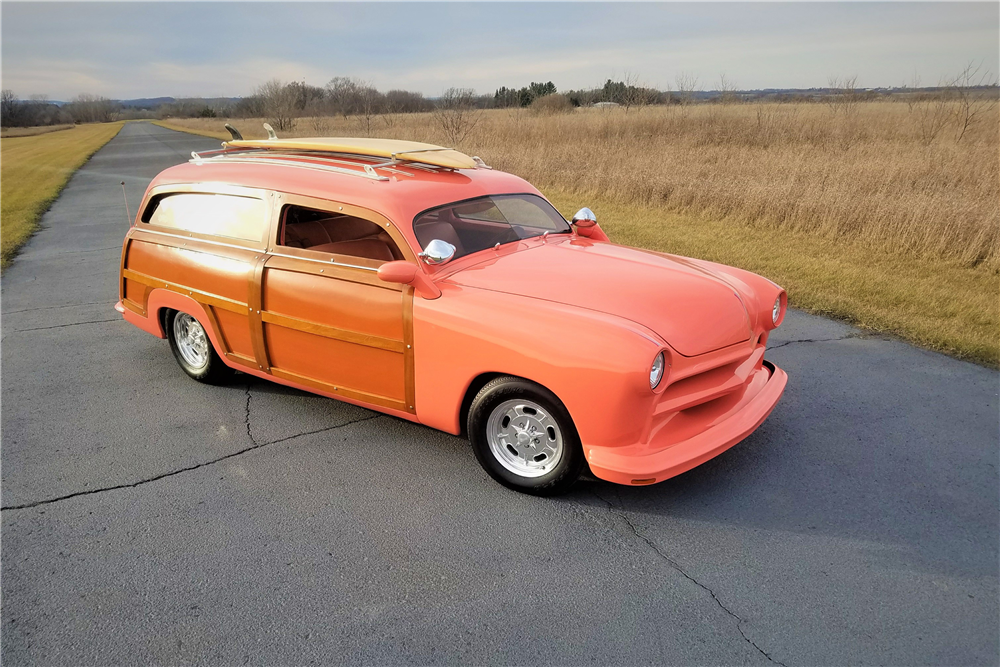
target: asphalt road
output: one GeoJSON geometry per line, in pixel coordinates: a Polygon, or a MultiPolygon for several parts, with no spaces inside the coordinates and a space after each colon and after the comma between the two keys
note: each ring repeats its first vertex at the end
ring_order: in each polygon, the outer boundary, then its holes
{"type": "Polygon", "coordinates": [[[190,380],[178,369],[167,344],[130,326],[114,313],[120,245],[127,226],[119,182],[126,179],[133,213],[147,182],[160,170],[218,142],[131,123],[74,177],[2,282],[2,659],[5,665],[415,663],[957,664],[998,663],[998,386],[998,373],[792,310],[767,357],[788,371],[790,380],[783,400],[758,432],[719,458],[655,487],[627,488],[587,479],[565,498],[539,499],[510,492],[487,478],[464,440],[399,420],[241,375],[231,387],[207,387],[190,380]]]}

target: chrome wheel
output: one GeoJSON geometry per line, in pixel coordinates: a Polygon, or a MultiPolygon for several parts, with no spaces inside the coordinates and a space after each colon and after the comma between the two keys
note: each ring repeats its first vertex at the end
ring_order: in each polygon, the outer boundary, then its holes
{"type": "Polygon", "coordinates": [[[564,454],[564,439],[557,421],[540,405],[529,400],[506,400],[491,411],[487,424],[487,440],[492,454],[503,467],[517,475],[530,478],[539,477],[550,472],[558,465],[564,454]]]}
{"type": "Polygon", "coordinates": [[[197,320],[185,313],[177,313],[173,322],[173,334],[177,349],[185,362],[197,370],[208,364],[210,350],[207,334],[197,320]]]}

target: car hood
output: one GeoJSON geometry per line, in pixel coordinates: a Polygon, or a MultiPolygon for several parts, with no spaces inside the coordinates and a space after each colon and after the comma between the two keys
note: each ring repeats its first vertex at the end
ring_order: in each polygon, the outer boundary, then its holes
{"type": "MultiPolygon", "coordinates": [[[[564,237],[506,253],[452,274],[446,281],[459,285],[526,296],[612,314],[641,324],[659,335],[683,356],[695,356],[748,340],[751,334],[751,326],[746,308],[737,290],[720,276],[681,258],[614,245],[564,237]]],[[[526,312],[523,324],[530,327],[530,312],[526,312]]],[[[564,333],[571,340],[572,331],[564,333]]]]}

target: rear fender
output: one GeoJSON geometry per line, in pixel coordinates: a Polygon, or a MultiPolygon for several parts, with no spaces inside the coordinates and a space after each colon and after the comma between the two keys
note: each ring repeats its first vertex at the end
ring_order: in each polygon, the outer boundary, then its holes
{"type": "Polygon", "coordinates": [[[169,309],[189,314],[197,320],[205,330],[209,337],[217,354],[228,365],[233,366],[222,351],[224,349],[219,340],[218,334],[210,324],[211,320],[202,305],[190,297],[165,289],[160,288],[150,291],[147,303],[147,316],[143,318],[137,315],[131,314],[143,322],[135,322],[129,317],[131,311],[125,310],[126,319],[140,328],[160,338],[166,338],[166,333],[163,328],[163,310],[169,309]]]}

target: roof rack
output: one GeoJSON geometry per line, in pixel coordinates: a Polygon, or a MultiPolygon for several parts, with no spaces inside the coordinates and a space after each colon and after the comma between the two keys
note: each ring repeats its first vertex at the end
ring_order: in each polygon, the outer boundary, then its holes
{"type": "Polygon", "coordinates": [[[223,149],[207,152],[192,152],[190,162],[200,166],[206,162],[216,163],[242,163],[280,165],[368,178],[373,180],[386,181],[390,177],[375,171],[380,170],[393,174],[411,177],[415,175],[396,167],[404,165],[408,168],[418,168],[426,171],[437,172],[441,169],[394,159],[368,162],[364,156],[315,151],[294,151],[251,149],[223,149]],[[360,167],[360,170],[346,167],[360,167]]]}
{"type": "Polygon", "coordinates": [[[410,177],[414,174],[395,168],[405,164],[406,168],[433,172],[462,169],[491,169],[478,157],[471,157],[455,150],[430,144],[408,141],[366,138],[324,138],[278,139],[272,128],[265,123],[268,140],[244,140],[238,130],[227,124],[226,128],[234,140],[222,143],[223,149],[201,153],[192,152],[192,163],[201,164],[205,161],[278,164],[364,177],[376,180],[388,180],[387,176],[379,174],[376,169],[410,177]],[[348,169],[337,165],[359,166],[364,170],[348,169]]]}

